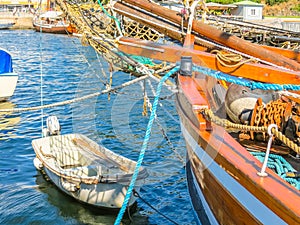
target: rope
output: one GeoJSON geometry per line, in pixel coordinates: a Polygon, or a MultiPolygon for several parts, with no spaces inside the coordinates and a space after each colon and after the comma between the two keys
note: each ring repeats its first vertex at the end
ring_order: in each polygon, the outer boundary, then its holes
{"type": "Polygon", "coordinates": [[[176,225],[180,225],[179,224],[165,215],[151,205],[151,204],[141,197],[137,191],[133,190],[133,194],[134,196],[139,198],[141,200],[152,209],[159,214],[171,222],[176,225]]]}
{"type": "Polygon", "coordinates": [[[226,67],[233,68],[233,67],[237,67],[241,66],[241,65],[252,61],[256,62],[257,61],[253,58],[252,58],[242,61],[243,59],[241,55],[240,54],[230,53],[226,53],[218,50],[214,50],[210,52],[212,53],[216,53],[216,58],[220,64],[226,67]]]}
{"type": "Polygon", "coordinates": [[[191,6],[190,8],[191,14],[190,12],[188,23],[187,34],[191,34],[192,30],[192,26],[195,14],[195,10],[197,5],[199,2],[200,1],[194,1],[191,6]]]}
{"type": "MultiPolygon", "coordinates": [[[[163,136],[167,143],[170,147],[171,149],[175,154],[182,164],[185,166],[185,161],[181,156],[176,149],[168,136],[166,131],[159,121],[159,120],[156,113],[155,116],[155,120],[156,122],[159,127],[160,131],[161,131],[163,136]]],[[[149,84],[151,90],[154,96],[156,96],[156,93],[152,85],[150,80],[147,80],[149,84]]],[[[149,99],[150,98],[147,98],[148,104],[148,106],[150,110],[150,113],[152,110],[152,105],[149,99]]],[[[170,117],[170,113],[165,110],[164,108],[165,108],[161,102],[159,102],[159,105],[170,117]]],[[[162,100],[162,98],[159,99],[162,100]]],[[[173,117],[172,114],[171,117],[173,117]]],[[[174,118],[173,118],[174,120],[176,119],[174,118]]]]}
{"type": "Polygon", "coordinates": [[[120,23],[116,17],[110,15],[107,11],[103,6],[101,2],[99,1],[101,0],[98,0],[98,3],[102,10],[109,18],[114,20],[116,22],[117,28],[121,36],[122,34],[122,32],[120,27],[120,23]]]}
{"type": "Polygon", "coordinates": [[[197,66],[198,67],[193,66],[194,70],[196,71],[215,78],[220,80],[224,80],[228,82],[237,84],[243,86],[248,87],[253,90],[254,89],[270,90],[281,91],[286,90],[299,91],[300,89],[300,85],[288,84],[274,84],[257,82],[242,78],[231,76],[222,72],[213,70],[208,68],[197,66]]]}
{"type": "Polygon", "coordinates": [[[179,66],[177,66],[166,74],[167,75],[163,76],[158,85],[157,90],[157,94],[155,97],[152,110],[147,127],[146,133],[144,139],[144,140],[137,163],[129,186],[122,206],[115,221],[114,225],[119,225],[122,219],[127,206],[129,200],[137,178],[139,171],[139,169],[141,166],[145,153],[147,147],[151,132],[151,129],[154,121],[158,103],[159,98],[163,83],[174,73],[179,70],[179,66]]]}
{"type": "Polygon", "coordinates": [[[16,112],[33,111],[47,108],[51,108],[65,105],[70,104],[88,99],[94,97],[104,94],[114,92],[117,90],[122,88],[133,84],[145,79],[149,77],[148,75],[144,75],[146,76],[142,76],[130,81],[124,83],[113,88],[111,88],[104,90],[100,92],[96,92],[92,94],[86,95],[82,97],[71,99],[73,100],[68,100],[56,103],[45,105],[33,107],[20,108],[6,109],[0,109],[0,112],[16,112]]]}
{"type": "MultiPolygon", "coordinates": [[[[41,128],[42,132],[44,129],[44,125],[43,110],[42,106],[43,108],[43,55],[42,50],[43,52],[42,47],[42,39],[41,28],[40,30],[40,34],[39,32],[40,38],[40,96],[41,112],[41,128]]],[[[43,134],[41,134],[42,136],[43,138],[43,134]]]]}
{"type": "MultiPolygon", "coordinates": [[[[226,119],[223,119],[215,115],[214,114],[210,109],[205,109],[201,111],[201,112],[207,120],[213,122],[218,125],[223,127],[226,129],[232,128],[234,129],[246,131],[261,132],[267,132],[268,128],[269,127],[261,126],[262,127],[237,124],[233,123],[226,119]]],[[[272,134],[284,144],[290,148],[298,154],[300,154],[300,148],[296,143],[292,141],[288,138],[281,132],[275,129],[272,129],[272,134]]]]}
{"type": "MultiPolygon", "coordinates": [[[[278,175],[289,183],[294,186],[299,190],[300,190],[300,181],[299,177],[293,177],[287,176],[287,174],[296,172],[296,171],[291,165],[291,164],[286,161],[282,156],[274,154],[269,154],[269,156],[267,166],[269,168],[276,172],[278,175]]],[[[262,163],[265,157],[265,153],[263,152],[250,152],[253,156],[257,158],[262,163]]]]}

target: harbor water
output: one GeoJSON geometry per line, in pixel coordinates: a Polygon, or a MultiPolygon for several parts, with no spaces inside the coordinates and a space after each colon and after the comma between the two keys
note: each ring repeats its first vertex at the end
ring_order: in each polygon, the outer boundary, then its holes
{"type": "MultiPolygon", "coordinates": [[[[64,194],[35,169],[33,162],[35,155],[31,143],[32,139],[41,138],[41,131],[46,119],[50,115],[57,115],[62,128],[62,134],[73,133],[80,133],[85,135],[115,152],[137,161],[141,149],[150,113],[146,116],[143,115],[143,88],[145,84],[147,95],[152,103],[157,82],[146,80],[119,90],[109,95],[102,95],[62,106],[32,111],[0,113],[0,224],[4,225],[21,224],[73,224],[113,224],[118,214],[84,205],[64,194]]],[[[110,79],[108,63],[95,53],[93,48],[81,45],[80,39],[63,35],[58,35],[41,33],[30,30],[1,30],[0,35],[0,47],[6,49],[12,54],[14,71],[20,75],[14,95],[6,102],[0,103],[0,108],[23,108],[50,104],[73,99],[104,90],[110,79]]],[[[168,218],[179,224],[195,224],[187,187],[184,164],[185,156],[185,144],[180,131],[179,117],[177,116],[173,93],[164,87],[157,114],[159,123],[155,122],[153,126],[149,145],[144,158],[143,165],[147,168],[149,175],[139,194],[136,211],[124,219],[124,224],[173,224],[168,218]],[[166,132],[167,138],[162,135],[166,132]]],[[[116,86],[135,78],[118,70],[112,73],[112,86],[116,86]]]]}

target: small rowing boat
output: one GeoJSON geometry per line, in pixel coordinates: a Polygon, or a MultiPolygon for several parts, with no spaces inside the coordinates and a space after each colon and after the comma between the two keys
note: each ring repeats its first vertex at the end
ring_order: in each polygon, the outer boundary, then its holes
{"type": "MultiPolygon", "coordinates": [[[[57,187],[64,192],[79,201],[93,206],[110,209],[119,209],[122,205],[133,173],[136,165],[135,161],[115,153],[104,147],[99,145],[87,137],[81,134],[72,134],[60,135],[60,126],[56,117],[52,116],[47,119],[47,127],[43,134],[48,134],[48,136],[33,140],[32,145],[36,154],[34,161],[34,165],[38,170],[42,170],[57,187]]],[[[135,188],[136,192],[144,182],[148,174],[146,168],[140,168],[135,188]]],[[[132,206],[136,200],[136,196],[131,196],[128,206],[132,206]]]]}

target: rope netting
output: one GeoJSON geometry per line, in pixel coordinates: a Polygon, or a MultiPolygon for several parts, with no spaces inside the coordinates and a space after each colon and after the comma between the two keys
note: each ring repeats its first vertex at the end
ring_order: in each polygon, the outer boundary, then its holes
{"type": "Polygon", "coordinates": [[[90,45],[110,63],[114,70],[120,70],[140,76],[140,70],[137,68],[144,66],[155,71],[162,68],[165,64],[155,64],[154,62],[150,63],[151,59],[145,60],[145,57],[133,56],[119,52],[116,45],[118,37],[125,36],[144,40],[157,41],[163,37],[160,33],[150,28],[128,18],[114,15],[114,13],[107,5],[107,1],[99,1],[100,4],[91,2],[84,3],[75,1],[68,1],[56,0],[57,4],[68,17],[72,24],[74,24],[77,30],[77,33],[81,35],[81,41],[83,45],[90,45]],[[148,63],[144,63],[146,60],[148,63]]]}

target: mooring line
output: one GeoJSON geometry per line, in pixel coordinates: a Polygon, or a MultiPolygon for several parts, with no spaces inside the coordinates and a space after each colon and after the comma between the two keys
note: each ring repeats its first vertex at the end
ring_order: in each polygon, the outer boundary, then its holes
{"type": "Polygon", "coordinates": [[[142,146],[139,156],[132,178],[125,196],[124,201],[116,219],[114,225],[119,225],[120,224],[128,204],[128,202],[131,196],[133,188],[134,188],[136,179],[137,179],[139,171],[139,167],[140,168],[147,148],[151,133],[153,122],[155,118],[156,111],[158,104],[160,93],[164,82],[173,74],[179,70],[179,66],[177,66],[170,71],[164,76],[161,79],[158,85],[156,95],[154,100],[153,107],[148,123],[146,132],[142,146]]]}
{"type": "Polygon", "coordinates": [[[51,108],[65,105],[70,104],[88,99],[94,97],[104,94],[113,92],[117,90],[133,84],[145,79],[149,77],[148,75],[145,75],[124,83],[113,88],[111,88],[104,90],[100,92],[96,92],[92,94],[86,95],[82,97],[76,98],[69,100],[64,101],[50,104],[40,106],[32,107],[18,108],[4,109],[0,109],[0,112],[15,112],[34,111],[39,110],[47,108],[51,108]]]}
{"type": "Polygon", "coordinates": [[[133,190],[133,194],[136,198],[137,197],[152,209],[163,217],[171,222],[176,225],[180,225],[178,223],[173,220],[162,213],[154,207],[151,204],[141,197],[139,193],[135,190],[133,190]]]}

